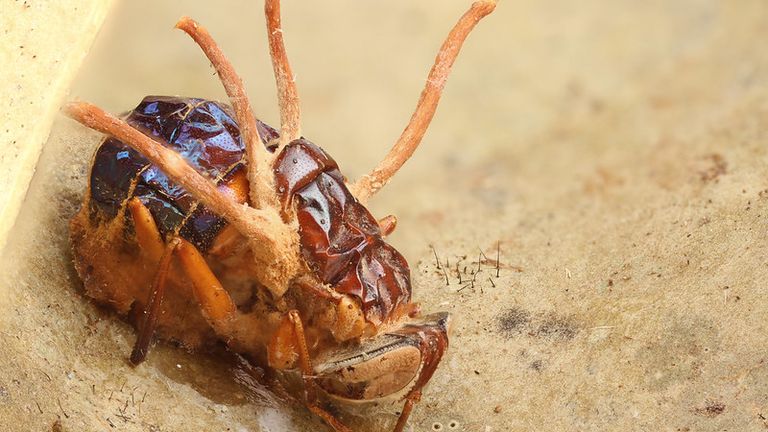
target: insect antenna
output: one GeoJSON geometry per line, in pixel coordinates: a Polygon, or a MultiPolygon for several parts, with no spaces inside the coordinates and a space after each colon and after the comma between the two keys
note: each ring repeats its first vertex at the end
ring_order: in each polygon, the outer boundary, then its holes
{"type": "Polygon", "coordinates": [[[278,202],[275,192],[273,174],[271,169],[273,157],[267,150],[262,139],[259,134],[256,120],[242,80],[236,73],[234,68],[206,29],[194,20],[188,17],[183,17],[177,22],[175,27],[185,32],[197,43],[216,70],[233,107],[238,125],[245,144],[248,167],[248,177],[250,189],[249,196],[251,205],[258,208],[269,206],[277,208],[278,202]]]}
{"type": "Polygon", "coordinates": [[[399,169],[411,156],[421,141],[435,113],[443,89],[453,64],[466,38],[478,22],[493,11],[496,5],[496,0],[484,0],[473,3],[469,10],[461,17],[447,36],[438,53],[414,112],[408,124],[397,141],[387,155],[371,173],[362,177],[352,186],[351,190],[360,201],[365,202],[371,196],[384,186],[399,169]]]}
{"type": "Polygon", "coordinates": [[[270,53],[277,87],[281,121],[281,126],[279,146],[275,153],[279,154],[281,148],[301,136],[300,125],[300,109],[298,93],[293,73],[288,59],[284,42],[281,21],[280,0],[265,0],[265,13],[270,53]]]}

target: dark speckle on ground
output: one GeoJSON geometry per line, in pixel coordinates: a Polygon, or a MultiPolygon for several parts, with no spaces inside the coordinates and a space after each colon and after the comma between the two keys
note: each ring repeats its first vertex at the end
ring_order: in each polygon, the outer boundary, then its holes
{"type": "Polygon", "coordinates": [[[505,338],[510,339],[517,337],[523,333],[531,337],[554,340],[569,340],[574,338],[578,331],[578,328],[571,318],[551,313],[544,313],[534,314],[518,307],[514,307],[504,310],[497,318],[497,326],[498,330],[505,338]]]}
{"type": "Polygon", "coordinates": [[[577,329],[573,323],[567,318],[553,314],[552,314],[545,317],[543,321],[534,332],[534,336],[551,338],[556,339],[568,340],[573,339],[577,332],[577,329]]]}
{"type": "Polygon", "coordinates": [[[699,172],[701,180],[705,182],[710,182],[718,180],[719,177],[727,173],[728,164],[722,155],[716,153],[708,155],[704,159],[705,166],[699,172]]]}
{"type": "Polygon", "coordinates": [[[521,333],[525,327],[530,323],[530,313],[522,309],[515,307],[505,310],[498,318],[498,327],[503,336],[507,338],[512,338],[521,333]]]}
{"type": "Polygon", "coordinates": [[[719,401],[708,400],[703,407],[698,407],[693,410],[696,414],[701,416],[713,418],[723,413],[726,409],[726,405],[719,401]]]}

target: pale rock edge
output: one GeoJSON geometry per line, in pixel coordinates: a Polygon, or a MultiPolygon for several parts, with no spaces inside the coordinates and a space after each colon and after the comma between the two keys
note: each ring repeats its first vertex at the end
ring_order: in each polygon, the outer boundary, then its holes
{"type": "Polygon", "coordinates": [[[64,98],[80,66],[84,60],[112,4],[112,0],[71,0],[64,2],[21,2],[10,0],[0,0],[0,29],[2,33],[0,47],[0,64],[12,66],[0,69],[0,116],[0,251],[4,247],[19,211],[34,173],[36,164],[64,98]]]}

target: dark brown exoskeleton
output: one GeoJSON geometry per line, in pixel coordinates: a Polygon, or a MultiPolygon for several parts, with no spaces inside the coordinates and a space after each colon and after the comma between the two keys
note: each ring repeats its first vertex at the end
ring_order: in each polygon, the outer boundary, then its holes
{"type": "Polygon", "coordinates": [[[418,146],[433,115],[450,68],[472,27],[495,8],[494,0],[476,1],[450,32],[437,57],[411,121],[391,151],[373,172],[349,186],[333,158],[300,134],[298,97],[282,39],[279,0],[267,0],[265,8],[270,48],[280,101],[281,127],[279,133],[254,117],[241,81],[206,30],[187,17],[176,24],[199,44],[218,72],[233,106],[194,98],[148,97],[122,121],[88,103],[70,103],[65,110],[71,117],[89,127],[111,136],[100,145],[92,163],[89,187],[81,211],[71,220],[71,235],[76,267],[90,296],[129,317],[140,331],[130,359],[135,365],[144,360],[153,335],[177,341],[193,350],[222,339],[232,350],[279,372],[300,374],[306,406],[339,432],[350,430],[323,407],[322,400],[329,399],[345,403],[362,403],[393,399],[406,401],[394,430],[402,432],[411,411],[448,347],[448,314],[442,313],[423,316],[411,298],[410,270],[404,258],[383,239],[396,227],[392,215],[377,221],[363,204],[392,177],[418,146]]]}

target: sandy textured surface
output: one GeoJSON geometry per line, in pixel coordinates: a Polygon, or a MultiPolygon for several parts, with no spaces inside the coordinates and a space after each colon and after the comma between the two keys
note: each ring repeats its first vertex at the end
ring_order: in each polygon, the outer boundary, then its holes
{"type": "MultiPolygon", "coordinates": [[[[768,48],[768,5],[762,1],[582,1],[551,0],[539,2],[504,1],[470,39],[450,81],[440,110],[420,151],[371,205],[375,214],[397,213],[401,221],[392,241],[412,263],[417,298],[429,310],[450,310],[456,319],[450,351],[412,417],[412,431],[602,430],[611,431],[756,431],[768,429],[768,342],[765,336],[768,319],[768,48]],[[471,283],[481,250],[488,257],[471,283]],[[496,277],[497,244],[501,263],[496,277]]],[[[60,117],[49,140],[21,218],[2,260],[10,300],[0,312],[0,421],[22,430],[102,431],[249,430],[255,431],[320,430],[320,423],[255,387],[229,362],[160,345],[141,368],[132,369],[125,363],[135,332],[82,296],[66,243],[66,222],[80,201],[87,164],[99,137],[60,117]]],[[[438,44],[466,3],[398,0],[379,4],[335,0],[326,2],[291,2],[284,7],[286,39],[303,98],[304,132],[336,157],[347,175],[354,178],[373,166],[404,127],[438,44]]],[[[226,9],[203,2],[173,5],[139,0],[117,6],[72,93],[116,112],[131,108],[146,94],[176,94],[224,98],[207,62],[184,35],[170,29],[179,16],[187,13],[206,23],[245,76],[257,113],[272,124],[278,118],[260,9],[243,0],[226,9]]],[[[395,417],[386,414],[367,420],[348,418],[360,430],[374,430],[395,417]]]]}
{"type": "Polygon", "coordinates": [[[0,84],[0,176],[3,180],[0,184],[0,249],[5,245],[9,231],[19,211],[34,172],[34,168],[65,94],[88,51],[108,11],[111,0],[37,1],[0,0],[0,84]]]}

